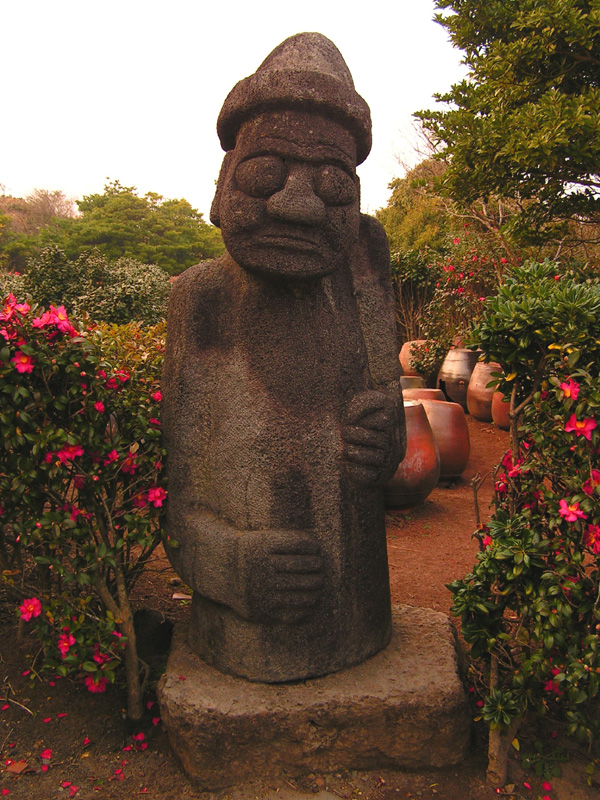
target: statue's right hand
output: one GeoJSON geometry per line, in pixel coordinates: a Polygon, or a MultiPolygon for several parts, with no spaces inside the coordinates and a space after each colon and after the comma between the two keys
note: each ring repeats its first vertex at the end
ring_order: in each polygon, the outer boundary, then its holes
{"type": "Polygon", "coordinates": [[[313,536],[303,531],[270,529],[240,533],[238,541],[238,583],[241,608],[235,610],[249,620],[273,623],[293,624],[305,618],[320,600],[323,583],[323,562],[320,545],[313,536]]]}

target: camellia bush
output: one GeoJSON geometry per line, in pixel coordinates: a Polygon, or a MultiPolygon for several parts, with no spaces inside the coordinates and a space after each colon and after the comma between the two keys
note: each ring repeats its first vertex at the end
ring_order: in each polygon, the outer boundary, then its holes
{"type": "Polygon", "coordinates": [[[462,235],[453,237],[446,256],[429,267],[429,274],[436,277],[428,282],[434,286],[431,296],[421,315],[421,337],[427,340],[424,345],[414,344],[411,348],[411,361],[419,373],[427,376],[436,375],[448,350],[454,345],[463,346],[463,342],[469,338],[474,325],[482,315],[486,298],[495,294],[507,264],[507,259],[500,254],[488,238],[468,231],[467,227],[462,235]]]}
{"type": "Polygon", "coordinates": [[[488,359],[499,362],[505,370],[498,387],[510,398],[511,445],[496,473],[494,510],[490,522],[477,532],[481,548],[472,572],[449,586],[454,595],[452,612],[462,618],[462,633],[471,647],[471,656],[486,662],[487,692],[481,714],[490,727],[489,778],[499,786],[506,782],[506,751],[522,718],[530,711],[542,715],[552,710],[564,717],[570,733],[589,743],[598,734],[600,677],[600,288],[599,280],[547,261],[514,268],[496,296],[485,303],[485,315],[475,331],[475,340],[488,359]]]}
{"type": "Polygon", "coordinates": [[[123,659],[126,667],[129,717],[138,718],[142,715],[142,690],[129,592],[161,539],[159,517],[166,497],[160,429],[160,375],[164,346],[164,325],[144,329],[136,324],[87,328],[69,318],[64,307],[35,308],[9,294],[0,309],[0,566],[14,596],[18,592],[20,623],[34,631],[43,645],[42,667],[81,678],[90,691],[99,692],[115,679],[115,669],[123,659]]]}

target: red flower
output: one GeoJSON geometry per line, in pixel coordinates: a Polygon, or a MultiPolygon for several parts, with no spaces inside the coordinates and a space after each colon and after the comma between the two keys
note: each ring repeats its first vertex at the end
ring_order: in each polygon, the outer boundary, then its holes
{"type": "Polygon", "coordinates": [[[156,507],[162,506],[163,502],[166,498],[167,494],[165,490],[161,487],[154,487],[148,490],[148,502],[151,503],[156,507]]]}
{"type": "Polygon", "coordinates": [[[50,453],[46,454],[45,459],[49,463],[55,455],[61,464],[63,464],[75,458],[84,454],[84,448],[80,445],[74,445],[68,444],[54,453],[50,453]]]}
{"type": "Polygon", "coordinates": [[[600,470],[592,469],[591,477],[586,480],[582,487],[583,491],[590,496],[594,493],[594,490],[597,485],[600,484],[600,470]]]}
{"type": "Polygon", "coordinates": [[[22,351],[18,350],[15,355],[10,361],[15,364],[16,372],[23,373],[31,373],[33,369],[34,362],[31,356],[26,355],[22,351]]]}
{"type": "Polygon", "coordinates": [[[38,598],[33,598],[25,599],[19,609],[21,613],[20,616],[25,621],[29,621],[33,618],[37,617],[41,614],[42,608],[41,603],[38,598]]]}
{"type": "Polygon", "coordinates": [[[136,457],[130,450],[123,461],[121,468],[124,473],[133,475],[140,465],[136,462],[136,457]]]}
{"type": "Polygon", "coordinates": [[[58,648],[60,651],[63,659],[65,658],[70,648],[75,643],[75,639],[70,633],[67,628],[67,631],[59,636],[58,641],[58,648]]]}
{"type": "Polygon", "coordinates": [[[568,522],[574,522],[581,518],[582,519],[587,519],[587,515],[580,509],[579,502],[568,504],[566,500],[561,499],[559,503],[559,514],[568,522]]]}
{"type": "Polygon", "coordinates": [[[104,465],[108,465],[113,462],[118,460],[119,457],[116,449],[112,449],[108,454],[105,460],[104,461],[104,465]]]}
{"type": "Polygon", "coordinates": [[[104,413],[105,409],[104,403],[100,401],[96,401],[94,404],[94,408],[100,413],[104,413]]]}
{"type": "Polygon", "coordinates": [[[586,531],[584,533],[584,544],[596,555],[600,554],[600,525],[588,524],[586,531]]]}
{"type": "Polygon", "coordinates": [[[162,394],[160,390],[157,391],[151,395],[152,399],[157,402],[161,402],[163,398],[162,394]]]}
{"type": "Polygon", "coordinates": [[[93,675],[89,675],[85,677],[84,683],[88,690],[93,693],[101,693],[106,690],[107,682],[106,678],[100,676],[96,681],[93,675]]]}
{"type": "Polygon", "coordinates": [[[579,384],[575,381],[573,379],[569,378],[568,382],[564,382],[559,385],[563,393],[563,399],[571,399],[576,400],[578,396],[580,388],[579,384]]]}
{"type": "Polygon", "coordinates": [[[594,419],[590,418],[580,421],[578,421],[575,414],[573,413],[565,425],[564,430],[567,432],[573,432],[578,436],[584,436],[589,441],[591,441],[591,431],[595,428],[597,423],[594,419]]]}

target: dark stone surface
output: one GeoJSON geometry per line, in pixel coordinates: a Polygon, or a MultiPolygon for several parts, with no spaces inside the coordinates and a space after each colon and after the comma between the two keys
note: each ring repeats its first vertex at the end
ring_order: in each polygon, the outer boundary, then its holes
{"type": "Polygon", "coordinates": [[[470,737],[470,712],[460,678],[453,628],[445,615],[428,609],[401,606],[394,609],[391,645],[367,662],[333,675],[285,685],[254,684],[222,673],[205,664],[186,644],[185,630],[176,627],[173,646],[166,671],[157,688],[162,718],[168,729],[171,745],[189,777],[208,791],[260,777],[295,776],[311,772],[393,768],[411,770],[452,765],[466,758],[470,737]]]}
{"type": "Polygon", "coordinates": [[[189,641],[196,652],[218,669],[256,681],[279,682],[330,673],[361,662],[386,645],[392,632],[382,490],[404,452],[404,429],[389,261],[385,236],[377,221],[359,214],[359,184],[354,167],[371,146],[368,107],[355,91],[347,68],[335,46],[319,34],[301,34],[280,45],[254,75],[237,85],[226,100],[218,125],[222,143],[227,148],[211,216],[221,227],[228,253],[221,259],[193,266],[177,279],[171,296],[163,386],[163,414],[169,483],[168,532],[179,548],[168,552],[178,573],[194,590],[189,641]]]}

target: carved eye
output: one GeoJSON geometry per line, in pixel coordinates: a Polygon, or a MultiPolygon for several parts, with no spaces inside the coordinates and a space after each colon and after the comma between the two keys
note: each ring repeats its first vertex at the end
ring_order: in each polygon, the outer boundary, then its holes
{"type": "Polygon", "coordinates": [[[331,165],[325,165],[320,167],[316,174],[314,186],[315,192],[327,205],[334,206],[348,205],[356,200],[358,195],[357,186],[352,177],[341,168],[331,165]]]}
{"type": "Polygon", "coordinates": [[[261,198],[267,198],[284,187],[286,176],[286,169],[283,160],[276,156],[257,156],[241,163],[236,167],[235,176],[238,188],[244,193],[252,197],[261,198]]]}

